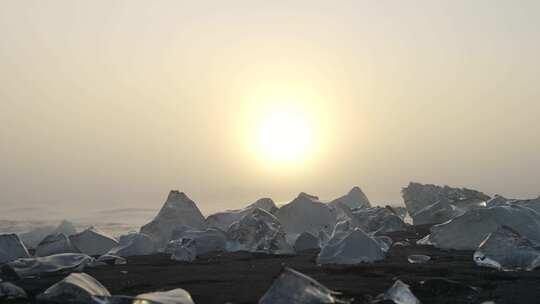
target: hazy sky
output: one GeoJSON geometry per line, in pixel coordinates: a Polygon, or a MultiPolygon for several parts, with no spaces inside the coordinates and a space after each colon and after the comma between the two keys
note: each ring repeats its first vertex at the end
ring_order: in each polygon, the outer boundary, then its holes
{"type": "Polygon", "coordinates": [[[286,202],[303,190],[330,200],[357,184],[377,203],[400,203],[400,188],[411,180],[471,187],[487,192],[522,197],[540,196],[540,1],[433,1],[133,1],[51,1],[0,0],[0,209],[22,205],[96,209],[128,207],[160,208],[170,188],[187,192],[205,212],[241,206],[265,195],[286,202]],[[295,108],[310,122],[313,142],[300,161],[284,166],[263,160],[255,136],[258,123],[272,107],[295,108]]]}

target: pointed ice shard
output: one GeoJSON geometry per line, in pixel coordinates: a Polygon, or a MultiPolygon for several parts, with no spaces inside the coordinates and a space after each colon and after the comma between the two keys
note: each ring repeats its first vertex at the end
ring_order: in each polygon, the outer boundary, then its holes
{"type": "Polygon", "coordinates": [[[420,302],[412,292],[408,285],[399,280],[397,280],[391,288],[387,290],[384,294],[384,298],[388,300],[392,300],[395,304],[420,304],[420,302]]]}
{"type": "Polygon", "coordinates": [[[91,256],[98,255],[102,255],[108,252],[112,248],[117,246],[118,244],[117,240],[111,236],[110,236],[105,233],[94,227],[91,227],[77,234],[73,235],[69,237],[71,243],[83,253],[91,256]]]}
{"type": "Polygon", "coordinates": [[[30,255],[27,249],[16,234],[0,234],[0,264],[8,262],[14,260],[18,258],[26,258],[30,256],[30,255]]]}
{"type": "Polygon", "coordinates": [[[345,195],[336,199],[335,200],[331,202],[331,204],[333,203],[340,202],[352,209],[359,208],[367,208],[371,207],[370,201],[369,200],[362,190],[357,186],[355,186],[345,195]]]}
{"type": "Polygon", "coordinates": [[[155,218],[149,223],[140,228],[140,232],[149,236],[155,243],[159,249],[164,248],[171,239],[172,233],[176,228],[184,226],[190,227],[196,229],[201,229],[205,227],[204,217],[196,205],[185,193],[174,190],[169,193],[167,200],[155,218]]]}
{"type": "Polygon", "coordinates": [[[74,227],[73,223],[66,220],[64,220],[57,226],[40,226],[35,228],[30,231],[21,234],[20,237],[23,243],[30,248],[36,248],[43,239],[49,235],[54,235],[62,233],[68,237],[72,235],[78,233],[74,227]]]}
{"type": "Polygon", "coordinates": [[[80,250],[73,245],[68,237],[61,233],[59,234],[52,234],[48,236],[40,242],[36,249],[35,256],[42,257],[56,254],[67,253],[80,253],[80,250]]]}
{"type": "Polygon", "coordinates": [[[494,268],[500,270],[510,271],[517,270],[525,270],[530,271],[540,266],[540,251],[534,248],[533,244],[514,230],[505,226],[503,226],[496,231],[490,234],[482,243],[474,254],[473,258],[477,265],[481,266],[494,268]]]}
{"type": "Polygon", "coordinates": [[[67,220],[63,220],[55,229],[52,233],[53,234],[57,234],[61,233],[69,237],[70,236],[76,234],[77,232],[76,228],[75,228],[73,223],[67,220]]]}
{"type": "Polygon", "coordinates": [[[38,301],[58,303],[95,303],[95,297],[110,297],[111,295],[107,289],[100,283],[88,274],[82,273],[72,273],[61,281],[50,287],[41,294],[36,297],[38,301]]]}
{"type": "Polygon", "coordinates": [[[311,278],[290,268],[285,268],[278,278],[275,280],[270,288],[259,301],[259,304],[288,304],[292,303],[299,304],[311,304],[350,303],[347,301],[341,300],[336,297],[338,295],[335,291],[330,290],[318,282],[311,278]]]}

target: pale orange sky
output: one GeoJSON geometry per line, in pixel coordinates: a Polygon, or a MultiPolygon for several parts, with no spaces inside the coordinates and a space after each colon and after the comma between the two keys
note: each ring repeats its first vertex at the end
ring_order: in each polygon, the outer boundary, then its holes
{"type": "Polygon", "coordinates": [[[331,199],[344,193],[355,184],[361,186],[374,203],[400,203],[400,188],[411,180],[471,187],[490,193],[525,197],[540,196],[540,87],[537,82],[540,63],[540,1],[132,1],[49,1],[2,0],[0,13],[0,210],[18,205],[63,206],[98,209],[130,206],[159,208],[170,188],[185,191],[207,212],[241,206],[267,195],[280,202],[292,199],[301,190],[331,199]],[[311,123],[313,144],[298,163],[282,166],[262,161],[255,136],[258,121],[274,106],[299,108],[311,123]]]}

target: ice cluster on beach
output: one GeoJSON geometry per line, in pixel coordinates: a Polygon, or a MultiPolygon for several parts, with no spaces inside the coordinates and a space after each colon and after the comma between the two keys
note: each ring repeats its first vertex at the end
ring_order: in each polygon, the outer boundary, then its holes
{"type": "MultiPolygon", "coordinates": [[[[322,265],[353,265],[384,260],[393,248],[392,234],[413,229],[404,221],[407,211],[415,225],[427,225],[430,233],[416,243],[446,250],[469,250],[475,252],[471,257],[479,267],[488,267],[503,271],[529,271],[540,267],[540,199],[510,199],[497,195],[492,198],[481,192],[472,189],[411,183],[401,191],[407,209],[374,206],[358,186],[339,198],[326,202],[313,195],[302,192],[288,203],[278,207],[270,198],[260,199],[244,208],[216,213],[205,218],[194,201],[183,192],[171,191],[161,209],[154,219],[136,231],[121,235],[118,239],[94,227],[77,232],[71,222],[63,221],[60,225],[36,229],[23,234],[0,234],[0,259],[2,277],[32,278],[51,273],[67,273],[66,277],[37,297],[43,301],[62,301],[70,299],[84,303],[119,303],[119,296],[113,296],[97,280],[82,272],[88,268],[129,263],[129,257],[159,253],[169,254],[172,260],[191,264],[208,253],[242,251],[274,255],[291,255],[308,250],[319,250],[315,263],[322,265]]],[[[332,291],[305,275],[286,267],[259,303],[287,303],[287,297],[295,299],[296,303],[347,303],[332,291]]],[[[153,303],[193,303],[190,294],[181,289],[140,295],[128,299],[144,299],[153,303]]],[[[404,282],[398,280],[381,298],[397,303],[414,304],[420,303],[404,282]]],[[[23,290],[8,282],[0,282],[0,299],[10,297],[14,298],[26,296],[23,290]]],[[[410,264],[427,264],[419,267],[426,267],[437,263],[437,258],[411,252],[406,259],[410,264]]],[[[410,240],[402,240],[393,246],[410,247],[410,240]]]]}

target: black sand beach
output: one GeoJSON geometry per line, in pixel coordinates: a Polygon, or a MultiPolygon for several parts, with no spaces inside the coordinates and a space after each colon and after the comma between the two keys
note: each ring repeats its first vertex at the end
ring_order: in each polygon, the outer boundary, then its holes
{"type": "MultiPolygon", "coordinates": [[[[183,288],[190,292],[195,302],[200,304],[235,303],[256,303],[269,287],[284,267],[290,267],[312,277],[331,289],[341,292],[345,298],[354,298],[353,303],[368,303],[392,285],[395,280],[399,279],[410,285],[413,292],[424,303],[482,303],[486,301],[492,301],[498,304],[511,304],[538,303],[540,299],[540,271],[526,272],[502,272],[476,266],[472,260],[472,251],[442,251],[429,246],[414,245],[415,241],[429,232],[426,227],[411,227],[410,231],[390,234],[394,242],[408,240],[413,246],[393,246],[385,260],[374,264],[366,264],[352,267],[336,266],[317,266],[315,262],[317,251],[309,251],[293,256],[274,256],[242,252],[234,253],[213,253],[200,257],[193,263],[179,263],[170,260],[168,255],[161,254],[128,258],[128,264],[88,269],[85,272],[93,276],[115,295],[135,295],[146,292],[183,288]],[[406,257],[411,254],[423,254],[431,256],[432,260],[427,264],[409,264],[406,257]]],[[[15,283],[25,289],[32,297],[63,278],[66,274],[57,274],[35,279],[26,279],[15,283]]]]}

